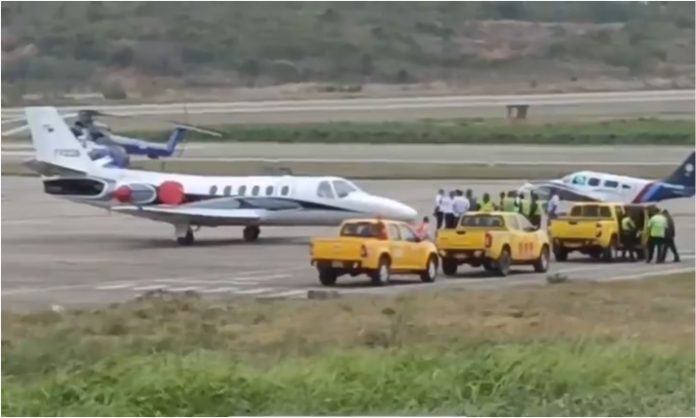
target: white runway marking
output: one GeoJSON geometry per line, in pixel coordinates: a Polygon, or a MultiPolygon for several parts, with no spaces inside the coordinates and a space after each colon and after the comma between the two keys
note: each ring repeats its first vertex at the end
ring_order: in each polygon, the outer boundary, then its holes
{"type": "Polygon", "coordinates": [[[98,286],[94,289],[101,290],[109,290],[122,289],[132,287],[136,285],[132,283],[122,283],[120,284],[107,285],[99,286],[98,286]]]}
{"type": "Polygon", "coordinates": [[[262,296],[264,298],[289,298],[294,296],[305,295],[307,294],[307,290],[289,290],[291,291],[280,292],[262,296]]]}
{"type": "Polygon", "coordinates": [[[141,286],[133,288],[132,290],[137,291],[141,291],[158,290],[162,289],[163,290],[168,288],[168,286],[164,285],[152,285],[148,286],[141,286]]]}
{"type": "Polygon", "coordinates": [[[168,287],[167,291],[172,292],[182,292],[193,291],[197,291],[202,288],[196,286],[189,286],[189,287],[169,288],[168,287]]]}

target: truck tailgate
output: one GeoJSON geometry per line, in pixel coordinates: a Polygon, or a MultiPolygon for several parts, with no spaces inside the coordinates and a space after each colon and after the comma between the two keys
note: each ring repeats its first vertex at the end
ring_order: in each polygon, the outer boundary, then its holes
{"type": "Polygon", "coordinates": [[[329,260],[346,260],[344,261],[359,260],[361,257],[361,248],[365,239],[363,238],[341,237],[343,238],[322,238],[312,240],[312,256],[314,259],[329,260]]]}
{"type": "Polygon", "coordinates": [[[598,230],[601,228],[602,221],[594,219],[568,218],[565,219],[561,218],[552,221],[550,229],[551,235],[555,238],[564,239],[562,238],[575,239],[594,239],[598,230]]]}
{"type": "Polygon", "coordinates": [[[475,229],[446,230],[439,231],[436,242],[438,248],[453,250],[468,250],[483,249],[485,246],[485,236],[488,231],[481,229],[475,229]]]}

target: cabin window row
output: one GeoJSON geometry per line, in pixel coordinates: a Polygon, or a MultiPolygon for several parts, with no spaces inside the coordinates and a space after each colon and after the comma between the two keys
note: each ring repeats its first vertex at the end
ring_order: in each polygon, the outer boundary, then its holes
{"type": "MultiPolygon", "coordinates": [[[[587,179],[587,177],[583,176],[576,176],[573,180],[573,184],[580,185],[584,185],[586,184],[592,187],[597,187],[600,183],[600,179],[596,178],[591,178],[587,179]]],[[[619,182],[612,180],[605,180],[603,183],[603,187],[610,188],[619,188],[619,182]]],[[[631,189],[631,186],[626,184],[621,184],[621,189],[631,189]]]]}
{"type": "MultiPolygon", "coordinates": [[[[233,187],[228,185],[222,189],[222,195],[225,196],[247,196],[247,191],[250,190],[249,196],[259,196],[261,193],[261,186],[255,185],[249,188],[245,185],[240,186],[237,190],[235,194],[233,194],[234,190],[233,187]]],[[[272,186],[266,186],[264,192],[265,190],[265,196],[272,196],[276,189],[272,186]]],[[[289,186],[282,186],[280,189],[280,195],[285,196],[289,195],[289,186]]],[[[214,185],[210,187],[209,195],[217,195],[219,190],[218,186],[214,185]]]]}

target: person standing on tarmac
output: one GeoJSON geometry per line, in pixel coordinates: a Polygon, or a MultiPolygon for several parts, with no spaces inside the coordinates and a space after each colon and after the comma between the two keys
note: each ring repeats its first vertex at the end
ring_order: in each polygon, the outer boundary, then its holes
{"type": "Polygon", "coordinates": [[[461,218],[465,213],[469,211],[470,207],[470,203],[468,199],[464,195],[461,190],[457,190],[456,195],[453,202],[453,210],[455,218],[455,225],[458,224],[461,218]]]}
{"type": "Polygon", "coordinates": [[[449,229],[453,228],[455,224],[453,207],[454,201],[454,191],[452,191],[447,195],[443,196],[440,207],[443,214],[444,220],[444,228],[449,229]]]}
{"type": "Polygon", "coordinates": [[[658,211],[648,220],[648,229],[649,233],[648,244],[648,252],[646,258],[646,263],[651,263],[654,254],[656,257],[656,263],[661,263],[664,261],[662,258],[664,244],[668,222],[665,216],[658,211]]]}
{"type": "Polygon", "coordinates": [[[541,206],[538,201],[536,193],[530,192],[531,198],[530,203],[528,209],[528,213],[527,217],[532,225],[538,228],[541,226],[542,210],[541,206]]]}
{"type": "Polygon", "coordinates": [[[498,207],[500,211],[504,211],[506,200],[506,195],[504,191],[501,191],[499,195],[499,203],[498,207]]]}
{"type": "Polygon", "coordinates": [[[473,193],[471,189],[467,189],[466,193],[466,197],[469,202],[471,212],[472,211],[478,211],[479,209],[479,204],[477,200],[473,195],[473,193]]]}
{"type": "Polygon", "coordinates": [[[478,210],[482,212],[492,212],[495,210],[495,206],[491,200],[490,201],[490,197],[488,193],[484,193],[482,199],[482,201],[478,210]]]}
{"type": "Polygon", "coordinates": [[[674,220],[666,209],[661,212],[667,221],[667,228],[661,258],[663,262],[665,261],[668,249],[670,250],[673,256],[673,262],[680,262],[680,257],[676,247],[674,239],[675,237],[675,229],[674,220]]]}
{"type": "Polygon", "coordinates": [[[626,252],[629,252],[630,261],[635,261],[635,257],[637,253],[635,248],[637,236],[637,227],[630,214],[626,214],[621,221],[621,232],[622,254],[622,258],[626,260],[626,252]]]}
{"type": "Polygon", "coordinates": [[[517,192],[513,190],[514,191],[508,191],[507,196],[504,198],[503,203],[501,210],[505,211],[506,212],[515,212],[517,211],[516,200],[517,196],[517,192]]]}
{"type": "Polygon", "coordinates": [[[521,214],[526,216],[525,211],[525,207],[526,205],[524,203],[525,197],[523,192],[519,192],[516,197],[515,200],[515,204],[517,212],[521,214]]]}
{"type": "Polygon", "coordinates": [[[444,198],[445,193],[443,189],[439,189],[437,194],[435,198],[435,203],[434,214],[436,221],[436,229],[438,230],[442,227],[443,223],[443,214],[441,210],[441,203],[443,196],[444,198]]]}
{"type": "Polygon", "coordinates": [[[548,220],[555,219],[557,216],[560,199],[557,193],[553,193],[552,197],[550,199],[547,204],[547,211],[546,209],[548,220]]]}

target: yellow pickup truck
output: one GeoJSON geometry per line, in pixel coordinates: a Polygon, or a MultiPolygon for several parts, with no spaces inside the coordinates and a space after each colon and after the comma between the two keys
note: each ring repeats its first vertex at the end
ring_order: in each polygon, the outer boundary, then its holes
{"type": "Polygon", "coordinates": [[[547,272],[550,258],[550,244],[546,233],[530,224],[526,218],[518,213],[510,212],[475,212],[464,215],[455,229],[438,231],[436,241],[444,274],[450,276],[455,275],[460,264],[468,264],[474,267],[483,266],[486,270],[504,276],[508,274],[512,265],[533,265],[536,272],[547,272]]]}
{"type": "Polygon", "coordinates": [[[338,277],[348,274],[353,277],[362,274],[367,274],[375,286],[389,282],[392,274],[417,274],[423,282],[432,282],[436,279],[438,268],[437,247],[430,241],[420,240],[408,223],[376,219],[356,219],[344,221],[340,228],[339,236],[334,238],[316,238],[311,240],[311,264],[317,267],[320,284],[327,286],[334,285],[338,277]]]}
{"type": "Polygon", "coordinates": [[[627,213],[633,218],[637,228],[641,233],[640,241],[636,247],[639,258],[643,257],[647,242],[647,222],[651,210],[655,210],[655,206],[626,205],[619,203],[582,202],[574,204],[568,214],[552,220],[549,225],[549,232],[553,245],[555,259],[561,262],[567,260],[568,254],[575,251],[588,255],[595,259],[601,259],[608,262],[614,260],[622,247],[621,238],[621,220],[627,213]]]}

